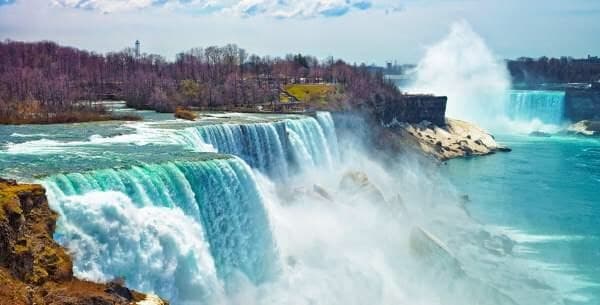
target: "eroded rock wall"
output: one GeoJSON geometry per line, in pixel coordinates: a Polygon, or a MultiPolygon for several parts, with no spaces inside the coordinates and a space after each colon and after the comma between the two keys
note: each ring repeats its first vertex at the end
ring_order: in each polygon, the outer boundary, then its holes
{"type": "Polygon", "coordinates": [[[403,95],[402,99],[382,102],[375,106],[376,110],[375,114],[385,126],[394,122],[402,122],[415,124],[424,121],[428,121],[436,125],[441,126],[445,125],[445,114],[447,101],[447,97],[443,96],[421,95],[403,95]]]}

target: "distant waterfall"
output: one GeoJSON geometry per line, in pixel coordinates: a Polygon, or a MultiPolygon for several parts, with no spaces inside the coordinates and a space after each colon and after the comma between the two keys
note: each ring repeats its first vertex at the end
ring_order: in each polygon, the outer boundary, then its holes
{"type": "Polygon", "coordinates": [[[510,119],[518,121],[531,121],[537,119],[546,124],[559,125],[564,120],[565,97],[565,92],[559,91],[539,91],[515,90],[510,92],[510,97],[506,112],[510,119]]]}
{"type": "Polygon", "coordinates": [[[274,178],[283,178],[287,177],[291,169],[319,166],[331,167],[336,161],[338,157],[337,139],[333,120],[328,112],[318,112],[316,118],[309,117],[266,123],[234,124],[219,124],[186,128],[186,137],[192,146],[204,148],[208,145],[213,147],[220,153],[236,155],[246,161],[249,165],[274,178]]]}
{"type": "Polygon", "coordinates": [[[115,277],[124,277],[130,286],[145,291],[153,291],[172,300],[205,300],[218,293],[223,282],[239,273],[255,283],[263,282],[277,271],[277,253],[262,197],[250,169],[242,160],[234,158],[200,161],[175,162],[160,164],[142,164],[123,169],[109,169],[86,172],[54,175],[44,180],[52,206],[60,215],[56,239],[74,253],[76,275],[93,280],[110,280],[115,277]]]}

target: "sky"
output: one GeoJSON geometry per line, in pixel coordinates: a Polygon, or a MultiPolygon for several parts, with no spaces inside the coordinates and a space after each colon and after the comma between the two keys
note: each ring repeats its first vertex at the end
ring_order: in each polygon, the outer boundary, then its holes
{"type": "Polygon", "coordinates": [[[387,60],[402,63],[416,63],[423,55],[427,47],[442,39],[455,21],[466,22],[480,35],[499,58],[554,56],[584,57],[588,55],[600,55],[600,0],[497,0],[225,0],[0,0],[0,39],[31,41],[50,40],[66,45],[101,52],[116,51],[133,46],[135,40],[140,39],[142,52],[160,54],[171,59],[176,53],[193,48],[235,43],[253,54],[279,56],[291,53],[309,54],[322,58],[333,56],[351,62],[383,65],[387,60]]]}

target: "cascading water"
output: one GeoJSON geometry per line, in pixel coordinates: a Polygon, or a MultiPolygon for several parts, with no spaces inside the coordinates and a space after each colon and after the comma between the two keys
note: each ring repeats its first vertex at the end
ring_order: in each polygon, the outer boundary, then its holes
{"type": "Polygon", "coordinates": [[[238,124],[219,124],[187,128],[182,134],[187,139],[191,146],[204,148],[209,145],[215,148],[218,152],[239,156],[251,166],[273,178],[285,179],[289,176],[290,167],[302,169],[307,167],[324,166],[330,168],[338,158],[337,139],[333,120],[329,112],[318,112],[315,118],[309,117],[266,123],[238,124]]]}
{"type": "Polygon", "coordinates": [[[539,120],[545,124],[559,125],[563,122],[564,118],[565,96],[565,92],[561,91],[544,91],[522,90],[515,90],[510,92],[510,96],[508,105],[506,111],[507,116],[512,120],[517,121],[528,121],[539,120]]]}
{"type": "Polygon", "coordinates": [[[186,133],[197,135],[198,141],[211,145],[219,152],[238,156],[244,160],[252,167],[258,169],[262,172],[274,177],[283,177],[287,176],[287,168],[286,153],[287,141],[285,135],[285,125],[282,121],[273,123],[235,124],[221,124],[187,128],[186,133]]]}
{"type": "Polygon", "coordinates": [[[110,169],[87,172],[54,175],[44,180],[52,206],[60,215],[56,238],[75,253],[75,275],[94,280],[109,280],[115,277],[124,277],[131,286],[144,291],[153,291],[169,299],[183,303],[188,300],[209,300],[219,295],[223,281],[227,286],[228,279],[242,275],[253,283],[261,283],[277,272],[277,253],[262,198],[250,169],[242,160],[234,158],[137,165],[127,169],[110,169]]]}
{"type": "Polygon", "coordinates": [[[156,164],[140,163],[133,166],[51,175],[43,180],[52,206],[60,215],[56,237],[58,241],[73,252],[75,260],[74,270],[77,276],[91,280],[106,281],[123,276],[129,286],[143,291],[154,292],[176,304],[194,303],[200,300],[215,304],[226,294],[231,283],[239,283],[238,279],[246,279],[254,285],[262,283],[281,271],[279,255],[262,198],[250,166],[276,180],[288,177],[293,169],[330,168],[338,161],[337,137],[333,120],[329,113],[321,112],[315,116],[264,123],[207,125],[171,131],[165,128],[163,139],[169,143],[179,143],[188,149],[199,151],[217,151],[237,156],[231,157],[216,155],[209,160],[161,162],[156,164]]]}
{"type": "MultiPolygon", "coordinates": [[[[430,168],[412,158],[398,162],[388,159],[381,163],[371,155],[363,154],[355,132],[339,134],[345,158],[340,158],[333,121],[328,113],[318,113],[315,117],[256,124],[232,124],[176,129],[172,122],[149,137],[143,132],[118,136],[106,136],[97,150],[78,150],[72,142],[65,142],[63,155],[52,153],[42,156],[22,152],[0,161],[13,160],[45,165],[49,176],[40,181],[47,187],[50,205],[60,214],[55,238],[73,254],[75,275],[89,280],[108,281],[123,276],[127,285],[144,292],[153,292],[177,305],[206,304],[439,304],[510,304],[515,296],[525,304],[556,304],[554,290],[531,280],[531,270],[517,266],[502,238],[490,233],[469,218],[440,178],[431,177],[438,167],[430,168]],[[60,168],[71,173],[57,174],[48,160],[60,161],[60,168]],[[196,153],[215,149],[240,156],[196,153]],[[95,158],[98,150],[112,159],[95,158]],[[244,159],[257,170],[267,175],[256,175],[244,159]],[[290,179],[281,180],[286,165],[290,179]],[[294,171],[297,164],[312,170],[294,171]],[[415,235],[421,228],[428,234],[415,235]],[[126,139],[137,139],[128,145],[126,139]]],[[[83,139],[77,143],[97,148],[83,139]]],[[[363,137],[372,137],[365,126],[363,137]]],[[[348,120],[355,130],[356,121],[348,120]]]]}

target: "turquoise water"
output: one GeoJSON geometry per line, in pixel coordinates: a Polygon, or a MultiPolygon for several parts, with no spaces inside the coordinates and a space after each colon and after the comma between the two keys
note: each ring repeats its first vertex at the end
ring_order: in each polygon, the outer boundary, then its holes
{"type": "Polygon", "coordinates": [[[315,118],[307,116],[227,113],[199,113],[200,119],[193,122],[173,119],[171,115],[148,112],[135,112],[145,117],[143,122],[99,122],[75,124],[0,126],[0,177],[41,183],[46,187],[50,206],[60,214],[54,238],[73,253],[75,276],[96,281],[108,281],[118,276],[125,278],[130,286],[143,291],[156,293],[176,304],[220,303],[219,298],[240,280],[250,285],[259,285],[273,278],[279,271],[281,264],[263,193],[259,188],[257,176],[265,175],[282,182],[292,175],[317,167],[330,168],[337,157],[331,154],[338,149],[335,143],[328,143],[335,133],[333,121],[329,113],[319,113],[315,118]]]}
{"type": "Polygon", "coordinates": [[[123,276],[130,287],[156,293],[176,304],[431,304],[459,305],[468,304],[597,304],[596,273],[598,230],[595,225],[594,186],[600,182],[600,143],[596,140],[566,137],[538,138],[500,135],[499,140],[511,146],[514,152],[475,159],[454,160],[442,167],[415,156],[399,156],[398,160],[376,158],[364,144],[370,130],[352,119],[334,121],[329,113],[318,113],[315,117],[225,113],[201,113],[198,122],[175,120],[171,115],[143,112],[144,122],[108,122],[39,126],[0,126],[0,176],[45,184],[51,207],[60,214],[55,238],[73,254],[75,275],[88,280],[106,281],[123,276]],[[466,206],[474,221],[459,204],[459,198],[449,181],[471,198],[466,206]],[[414,248],[426,249],[428,259],[414,253],[414,248]]]}
{"type": "MultiPolygon", "coordinates": [[[[238,146],[255,144],[258,148],[240,156],[253,165],[258,165],[259,159],[263,170],[267,171],[267,166],[262,159],[268,159],[271,152],[267,149],[260,150],[262,143],[258,141],[257,132],[261,131],[261,126],[282,125],[298,120],[305,122],[315,128],[316,120],[309,117],[293,115],[252,114],[207,112],[199,114],[200,119],[193,121],[176,120],[172,114],[163,114],[150,111],[136,111],[121,107],[119,111],[134,113],[141,116],[144,120],[139,122],[128,122],[116,121],[70,124],[36,125],[8,125],[0,126],[0,174],[4,177],[27,181],[57,173],[66,173],[125,166],[141,163],[151,163],[178,160],[195,160],[203,158],[211,158],[210,153],[238,154],[238,151],[225,149],[224,145],[213,144],[205,131],[213,129],[217,126],[245,126],[246,132],[237,134],[230,140],[238,140],[238,146]]],[[[318,143],[308,134],[298,148],[302,154],[307,149],[315,151],[321,148],[313,147],[324,143],[318,143]]],[[[223,137],[215,140],[225,141],[223,137]]]]}
{"type": "Polygon", "coordinates": [[[481,158],[451,160],[443,170],[462,193],[468,194],[470,200],[466,207],[473,217],[505,234],[517,242],[515,256],[530,260],[537,270],[556,272],[557,278],[547,280],[564,291],[566,304],[600,304],[600,213],[600,139],[554,136],[549,139],[515,135],[499,135],[496,140],[511,147],[514,151],[481,158]]]}

